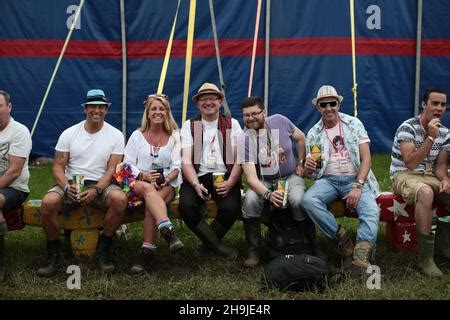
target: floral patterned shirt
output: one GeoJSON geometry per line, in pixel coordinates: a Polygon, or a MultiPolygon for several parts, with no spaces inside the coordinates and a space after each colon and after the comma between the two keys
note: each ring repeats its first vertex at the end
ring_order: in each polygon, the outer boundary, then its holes
{"type": "MultiPolygon", "coordinates": [[[[360,167],[361,161],[359,147],[360,140],[364,139],[368,139],[368,135],[361,121],[355,117],[340,113],[339,115],[342,125],[344,140],[353,164],[358,171],[360,167]]],[[[315,179],[319,179],[322,177],[329,160],[329,144],[323,125],[322,119],[320,119],[309,131],[306,138],[306,149],[308,153],[312,144],[320,145],[322,150],[322,166],[315,179]]],[[[380,193],[380,188],[376,178],[371,169],[367,177],[367,183],[376,198],[380,193]]]]}

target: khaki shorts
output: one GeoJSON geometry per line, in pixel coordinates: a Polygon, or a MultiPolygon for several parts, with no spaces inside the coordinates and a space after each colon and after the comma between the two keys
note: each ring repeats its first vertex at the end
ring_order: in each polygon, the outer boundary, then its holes
{"type": "MultiPolygon", "coordinates": [[[[114,190],[118,190],[122,191],[117,185],[111,184],[103,190],[101,197],[98,197],[89,205],[102,210],[106,210],[106,200],[109,193],[114,190]]],[[[54,185],[52,188],[47,191],[47,193],[54,192],[60,195],[64,200],[64,207],[63,212],[79,207],[80,207],[80,203],[71,200],[65,196],[62,188],[58,185],[54,185]]],[[[94,187],[96,183],[85,184],[85,190],[90,189],[94,187]]]]}
{"type": "Polygon", "coordinates": [[[435,199],[442,205],[446,207],[450,206],[450,194],[443,193],[439,193],[440,181],[434,174],[422,172],[402,172],[396,173],[393,177],[393,182],[392,186],[394,193],[401,195],[407,204],[415,205],[417,199],[417,195],[420,189],[425,186],[429,186],[433,191],[435,195],[435,199]]]}

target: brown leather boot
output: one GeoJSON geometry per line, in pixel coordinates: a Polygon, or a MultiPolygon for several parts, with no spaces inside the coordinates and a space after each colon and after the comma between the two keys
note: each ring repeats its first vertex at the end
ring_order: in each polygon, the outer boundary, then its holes
{"type": "Polygon", "coordinates": [[[353,253],[353,265],[366,271],[368,269],[367,268],[371,266],[371,260],[373,259],[374,253],[374,245],[367,241],[361,241],[356,243],[353,253]]]}
{"type": "Polygon", "coordinates": [[[338,239],[337,246],[337,254],[342,258],[343,262],[343,268],[347,268],[351,267],[352,263],[352,257],[354,249],[354,246],[352,241],[346,230],[343,227],[339,226],[339,229],[336,235],[337,241],[338,239]]]}

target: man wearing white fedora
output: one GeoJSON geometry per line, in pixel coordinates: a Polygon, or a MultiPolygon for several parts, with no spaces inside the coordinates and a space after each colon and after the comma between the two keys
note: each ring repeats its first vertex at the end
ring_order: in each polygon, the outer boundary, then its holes
{"type": "Polygon", "coordinates": [[[85,120],[65,130],[58,139],[53,166],[53,174],[56,185],[47,192],[42,201],[41,207],[42,223],[47,236],[47,262],[37,272],[38,276],[49,277],[55,275],[61,259],[59,237],[59,214],[77,206],[92,205],[106,210],[103,226],[103,232],[98,241],[96,253],[96,261],[99,268],[105,272],[112,272],[114,268],[111,256],[111,245],[112,239],[123,218],[127,204],[127,197],[118,186],[111,184],[113,175],[117,165],[122,159],[124,151],[124,137],[120,131],[104,121],[110,104],[105,96],[103,90],[94,89],[88,91],[85,101],[82,105],[86,116],[85,120]],[[74,175],[83,175],[85,190],[79,193],[73,182],[74,175]]]}
{"type": "Polygon", "coordinates": [[[315,182],[306,192],[301,203],[306,213],[327,238],[337,241],[337,253],[344,261],[344,266],[357,271],[364,271],[370,266],[373,259],[377,236],[379,217],[379,208],[375,200],[380,191],[378,183],[371,169],[371,156],[369,147],[370,139],[360,119],[338,112],[343,100],[342,96],[338,94],[335,88],[329,85],[324,85],[318,91],[317,96],[311,102],[322,115],[321,119],[309,130],[306,140],[307,151],[312,149],[321,151],[321,167],[317,166],[318,162],[309,153],[306,158],[304,166],[308,175],[315,173],[315,182]],[[359,221],[355,246],[344,228],[338,224],[335,217],[327,207],[328,204],[340,198],[345,199],[347,208],[357,212],[359,221]]]}
{"type": "Polygon", "coordinates": [[[234,165],[236,158],[236,139],[242,130],[237,120],[227,117],[219,112],[224,97],[222,92],[214,84],[204,83],[193,98],[200,112],[198,116],[186,121],[183,125],[181,131],[182,162],[183,182],[181,186],[179,208],[183,219],[186,224],[203,243],[202,248],[212,249],[215,253],[228,258],[237,258],[237,251],[224,245],[221,240],[234,223],[240,213],[241,198],[240,193],[240,179],[241,169],[239,165],[234,165]],[[200,207],[203,203],[212,198],[217,203],[217,218],[209,225],[202,217],[200,207]],[[224,172],[224,181],[213,186],[213,173],[224,172]]]}

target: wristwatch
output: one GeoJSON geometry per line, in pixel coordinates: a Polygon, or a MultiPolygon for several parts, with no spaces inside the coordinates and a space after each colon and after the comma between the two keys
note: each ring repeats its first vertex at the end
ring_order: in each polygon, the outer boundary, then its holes
{"type": "Polygon", "coordinates": [[[364,179],[358,179],[357,182],[362,185],[364,185],[365,181],[364,179]]]}

